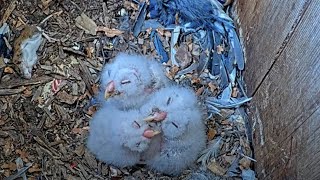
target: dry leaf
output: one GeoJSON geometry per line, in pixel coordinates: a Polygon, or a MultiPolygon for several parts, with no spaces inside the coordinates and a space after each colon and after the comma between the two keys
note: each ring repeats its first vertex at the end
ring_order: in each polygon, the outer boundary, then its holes
{"type": "Polygon", "coordinates": [[[83,132],[82,128],[73,128],[72,131],[73,134],[81,134],[82,130],[83,132]]]}
{"type": "Polygon", "coordinates": [[[200,84],[201,80],[199,77],[192,77],[191,82],[193,84],[200,84]]]}
{"type": "Polygon", "coordinates": [[[97,110],[96,106],[92,106],[88,108],[88,110],[87,114],[91,116],[97,111],[97,110]]]}
{"type": "Polygon", "coordinates": [[[91,88],[92,88],[92,90],[96,96],[99,92],[99,85],[97,84],[93,84],[91,88]]]}
{"type": "Polygon", "coordinates": [[[208,85],[210,89],[210,91],[214,93],[218,88],[213,82],[209,82],[208,85]]]}
{"type": "Polygon", "coordinates": [[[196,91],[196,95],[199,96],[201,95],[205,88],[204,86],[202,87],[201,87],[196,91]]]}
{"type": "Polygon", "coordinates": [[[14,73],[14,70],[10,67],[6,67],[4,70],[5,73],[9,73],[10,74],[14,73]]]}
{"type": "Polygon", "coordinates": [[[17,167],[15,163],[11,162],[8,164],[4,164],[0,167],[3,169],[8,169],[12,171],[17,169],[17,167]]]}
{"type": "Polygon", "coordinates": [[[112,29],[106,27],[100,26],[96,28],[96,31],[103,31],[107,37],[113,37],[123,34],[124,32],[120,30],[112,28],[112,29]]]}
{"type": "Polygon", "coordinates": [[[175,76],[178,71],[179,71],[179,67],[174,65],[170,70],[170,74],[173,76],[175,76]]]}
{"type": "Polygon", "coordinates": [[[184,69],[191,64],[192,60],[192,57],[191,53],[188,49],[188,45],[186,43],[182,43],[177,49],[175,56],[175,58],[177,62],[181,68],[182,69],[184,69]]]}
{"type": "Polygon", "coordinates": [[[9,177],[11,173],[10,174],[10,170],[5,170],[4,175],[5,177],[9,177]]]}
{"type": "Polygon", "coordinates": [[[4,147],[3,146],[4,151],[4,155],[7,156],[8,156],[13,152],[13,148],[14,148],[12,143],[10,142],[12,141],[6,141],[4,147]]]}
{"type": "Polygon", "coordinates": [[[16,153],[19,154],[21,159],[25,162],[29,162],[27,158],[28,158],[29,155],[28,154],[26,151],[23,151],[19,149],[18,150],[17,148],[16,153]]]}
{"type": "Polygon", "coordinates": [[[95,49],[94,47],[87,47],[86,50],[87,57],[91,59],[93,57],[95,49]]]}
{"type": "Polygon", "coordinates": [[[51,0],[41,0],[42,5],[41,3],[42,8],[41,6],[42,10],[46,10],[49,6],[49,4],[53,1],[51,0]]]}
{"type": "Polygon", "coordinates": [[[175,75],[176,75],[179,70],[179,67],[174,65],[175,66],[171,67],[171,70],[170,68],[169,72],[166,73],[166,75],[169,79],[173,80],[175,75]]]}
{"type": "Polygon", "coordinates": [[[207,133],[208,139],[209,141],[213,140],[213,139],[217,133],[218,132],[214,129],[209,129],[208,134],[207,133]]]}
{"type": "Polygon", "coordinates": [[[35,163],[33,166],[28,169],[28,172],[31,173],[37,172],[41,172],[42,170],[39,166],[39,164],[35,163]]]}

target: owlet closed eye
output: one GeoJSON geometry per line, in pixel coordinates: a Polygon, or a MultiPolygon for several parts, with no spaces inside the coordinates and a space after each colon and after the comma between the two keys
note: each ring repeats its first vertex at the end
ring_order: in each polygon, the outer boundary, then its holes
{"type": "Polygon", "coordinates": [[[123,80],[122,79],[121,84],[127,84],[132,82],[129,80],[123,80]]]}

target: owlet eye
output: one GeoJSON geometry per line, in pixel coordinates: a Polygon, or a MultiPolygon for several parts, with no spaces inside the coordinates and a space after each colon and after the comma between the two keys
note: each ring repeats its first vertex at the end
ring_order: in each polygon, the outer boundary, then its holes
{"type": "Polygon", "coordinates": [[[136,121],[134,121],[132,125],[133,125],[133,127],[137,129],[141,127],[139,123],[136,121]]]}

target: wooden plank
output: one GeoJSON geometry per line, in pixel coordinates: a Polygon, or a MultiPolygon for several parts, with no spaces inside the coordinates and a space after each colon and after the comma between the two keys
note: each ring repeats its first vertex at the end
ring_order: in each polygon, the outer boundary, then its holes
{"type": "Polygon", "coordinates": [[[301,179],[305,180],[310,179],[320,179],[320,172],[319,168],[320,162],[320,125],[319,121],[320,117],[320,108],[318,108],[315,113],[313,113],[309,119],[304,123],[284,142],[280,144],[280,148],[283,151],[278,151],[275,155],[274,161],[270,162],[274,168],[275,171],[265,179],[301,179]]]}
{"type": "Polygon", "coordinates": [[[298,171],[297,179],[320,179],[320,169],[319,171],[320,163],[320,128],[319,124],[320,114],[320,110],[319,108],[310,119],[311,122],[306,123],[307,127],[302,127],[301,130],[302,131],[301,136],[305,137],[307,138],[302,138],[302,140],[301,144],[305,144],[303,143],[306,142],[305,146],[301,145],[299,146],[306,147],[300,150],[300,154],[298,157],[297,163],[298,171]]]}
{"type": "MultiPolygon", "coordinates": [[[[304,134],[306,130],[300,127],[320,127],[320,116],[315,117],[318,121],[311,122],[306,120],[320,107],[320,85],[319,81],[320,73],[320,33],[319,29],[320,25],[320,1],[312,1],[302,18],[291,38],[272,69],[253,98],[252,117],[256,122],[263,122],[261,126],[256,125],[255,138],[254,142],[255,144],[256,159],[261,160],[257,165],[257,171],[260,178],[267,177],[271,179],[279,179],[276,177],[284,177],[286,172],[290,177],[296,177],[298,159],[287,161],[296,154],[297,158],[300,157],[301,149],[305,146],[309,146],[306,148],[314,148],[314,152],[308,153],[319,154],[317,149],[320,149],[320,145],[317,141],[313,143],[317,148],[312,147],[308,144],[302,143],[306,138],[304,134]],[[296,169],[285,169],[291,165],[296,169]],[[292,135],[301,131],[299,135],[292,135]],[[286,162],[287,164],[281,163],[286,162]]],[[[316,156],[315,159],[309,158],[310,163],[316,164],[320,160],[320,156],[316,156]]],[[[303,170],[299,171],[300,174],[304,174],[303,170]]],[[[310,137],[313,131],[310,131],[310,137]]],[[[320,173],[319,169],[316,174],[320,173]]]]}
{"type": "Polygon", "coordinates": [[[299,18],[305,9],[307,4],[309,3],[309,0],[292,0],[288,1],[268,0],[249,0],[241,1],[237,1],[236,11],[239,16],[239,22],[243,37],[245,41],[245,54],[247,61],[245,75],[246,82],[248,83],[248,90],[249,94],[253,94],[258,87],[276,59],[278,58],[278,54],[287,42],[285,40],[290,38],[292,31],[296,25],[299,18]]]}

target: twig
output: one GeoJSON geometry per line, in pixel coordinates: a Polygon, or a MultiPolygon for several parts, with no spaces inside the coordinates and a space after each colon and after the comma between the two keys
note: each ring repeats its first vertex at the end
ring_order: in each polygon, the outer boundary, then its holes
{"type": "Polygon", "coordinates": [[[44,23],[49,19],[55,15],[60,15],[63,11],[62,10],[51,14],[42,20],[38,25],[39,26],[40,26],[44,23]]]}
{"type": "Polygon", "coordinates": [[[7,47],[11,52],[12,48],[12,47],[9,42],[7,38],[4,36],[3,38],[5,43],[7,47]]]}
{"type": "Polygon", "coordinates": [[[28,24],[22,20],[21,17],[18,17],[18,20],[24,25],[28,24]]]}
{"type": "Polygon", "coordinates": [[[74,2],[70,0],[71,3],[81,12],[82,12],[82,9],[74,2]]]}
{"type": "Polygon", "coordinates": [[[252,161],[256,162],[258,161],[250,157],[245,155],[246,154],[240,153],[240,155],[252,161]]]}
{"type": "Polygon", "coordinates": [[[68,47],[63,47],[63,50],[69,52],[82,56],[86,57],[86,56],[83,52],[76,50],[73,49],[68,47]]]}
{"type": "Polygon", "coordinates": [[[16,5],[17,1],[15,0],[13,1],[12,1],[8,8],[6,10],[1,21],[0,20],[0,25],[1,27],[3,23],[5,23],[12,13],[13,11],[16,7],[16,5]]]}
{"type": "Polygon", "coordinates": [[[52,42],[56,42],[60,40],[53,38],[52,38],[44,32],[42,32],[42,34],[48,41],[52,43],[52,42]]]}

